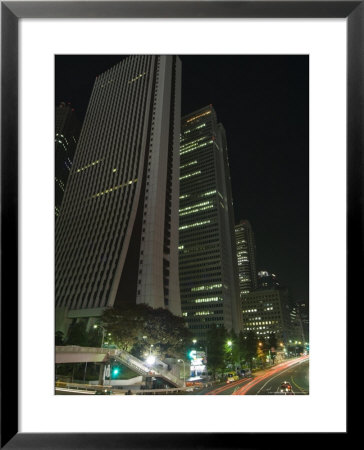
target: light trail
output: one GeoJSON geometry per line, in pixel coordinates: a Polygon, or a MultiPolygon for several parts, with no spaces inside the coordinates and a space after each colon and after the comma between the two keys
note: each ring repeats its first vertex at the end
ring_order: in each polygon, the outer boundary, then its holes
{"type": "Polygon", "coordinates": [[[251,379],[242,379],[225,385],[215,389],[204,394],[207,395],[215,395],[220,393],[224,391],[233,387],[237,387],[242,384],[247,382],[251,379]]]}
{"type": "Polygon", "coordinates": [[[293,361],[284,362],[273,368],[269,370],[266,374],[259,376],[255,378],[249,383],[236,391],[231,395],[244,395],[252,388],[259,383],[263,381],[268,378],[272,377],[272,375],[279,374],[283,372],[292,366],[303,362],[309,358],[308,356],[304,356],[300,358],[293,361]]]}
{"type": "Polygon", "coordinates": [[[61,388],[55,388],[56,391],[59,391],[71,393],[82,394],[91,395],[95,395],[95,391],[89,391],[73,389],[61,388]]]}

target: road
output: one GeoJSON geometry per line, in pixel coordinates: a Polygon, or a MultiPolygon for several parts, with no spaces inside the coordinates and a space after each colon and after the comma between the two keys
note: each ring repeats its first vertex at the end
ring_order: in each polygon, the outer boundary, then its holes
{"type": "Polygon", "coordinates": [[[309,361],[308,356],[301,357],[286,361],[258,374],[246,379],[245,378],[229,384],[224,383],[193,392],[194,395],[266,395],[279,394],[279,387],[283,381],[288,381],[292,386],[292,390],[294,394],[309,394],[309,361]]]}
{"type": "Polygon", "coordinates": [[[309,394],[309,362],[308,357],[302,357],[276,367],[271,369],[266,373],[255,378],[245,385],[236,390],[233,395],[283,395],[279,392],[280,384],[287,380],[292,386],[292,393],[298,395],[305,395],[309,394]]]}

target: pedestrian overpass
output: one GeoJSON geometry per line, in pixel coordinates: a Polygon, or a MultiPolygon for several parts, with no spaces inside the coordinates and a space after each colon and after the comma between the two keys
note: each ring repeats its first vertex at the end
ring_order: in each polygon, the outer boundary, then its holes
{"type": "Polygon", "coordinates": [[[115,360],[142,376],[151,377],[162,380],[175,387],[182,387],[185,383],[164,368],[150,367],[144,362],[125,351],[120,349],[85,347],[70,345],[72,346],[56,346],[56,355],[55,360],[56,364],[71,363],[82,363],[91,362],[105,364],[109,363],[111,359],[115,360]]]}

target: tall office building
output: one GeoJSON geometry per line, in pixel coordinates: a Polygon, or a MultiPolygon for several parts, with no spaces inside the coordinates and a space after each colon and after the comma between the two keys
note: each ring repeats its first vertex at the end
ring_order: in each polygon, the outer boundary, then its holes
{"type": "Polygon", "coordinates": [[[275,274],[267,272],[268,271],[259,271],[257,281],[258,279],[258,288],[261,289],[276,289],[280,287],[280,284],[275,274]]]}
{"type": "Polygon", "coordinates": [[[248,293],[257,288],[256,256],[256,249],[254,236],[250,222],[246,220],[241,220],[239,224],[235,226],[235,233],[237,253],[238,268],[239,278],[240,296],[248,293]]]}
{"type": "Polygon", "coordinates": [[[239,331],[241,327],[241,316],[234,231],[234,220],[230,177],[225,132],[223,126],[217,122],[216,114],[211,104],[182,118],[180,156],[180,188],[179,225],[180,239],[179,244],[180,283],[182,311],[194,336],[203,340],[208,329],[214,324],[239,331]]]}
{"type": "Polygon", "coordinates": [[[243,313],[244,331],[252,331],[256,334],[258,338],[267,338],[273,333],[279,342],[288,343],[292,336],[291,308],[290,295],[287,288],[273,288],[269,289],[259,289],[243,296],[243,313]]]}
{"type": "Polygon", "coordinates": [[[56,224],[56,330],[65,330],[72,320],[87,318],[89,326],[106,308],[128,303],[145,303],[155,308],[164,307],[177,315],[181,315],[179,289],[178,260],[179,145],[180,134],[181,64],[177,56],[138,55],[128,57],[96,78],[81,133],[63,202],[61,213],[56,224]]]}
{"type": "Polygon", "coordinates": [[[308,314],[306,304],[301,302],[296,302],[292,304],[291,313],[291,318],[293,334],[293,339],[299,341],[305,342],[309,341],[309,337],[308,314]]]}
{"type": "Polygon", "coordinates": [[[76,147],[80,132],[81,126],[74,110],[69,103],[62,102],[56,107],[55,114],[55,215],[58,217],[68,177],[71,169],[76,147]]]}

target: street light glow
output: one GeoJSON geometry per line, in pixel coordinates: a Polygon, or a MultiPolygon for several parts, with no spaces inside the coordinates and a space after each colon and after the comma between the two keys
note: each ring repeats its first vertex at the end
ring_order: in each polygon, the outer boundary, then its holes
{"type": "Polygon", "coordinates": [[[155,361],[155,356],[151,355],[149,355],[146,361],[148,365],[153,365],[155,361]]]}
{"type": "Polygon", "coordinates": [[[232,346],[232,342],[230,339],[227,343],[228,346],[232,346]]]}

